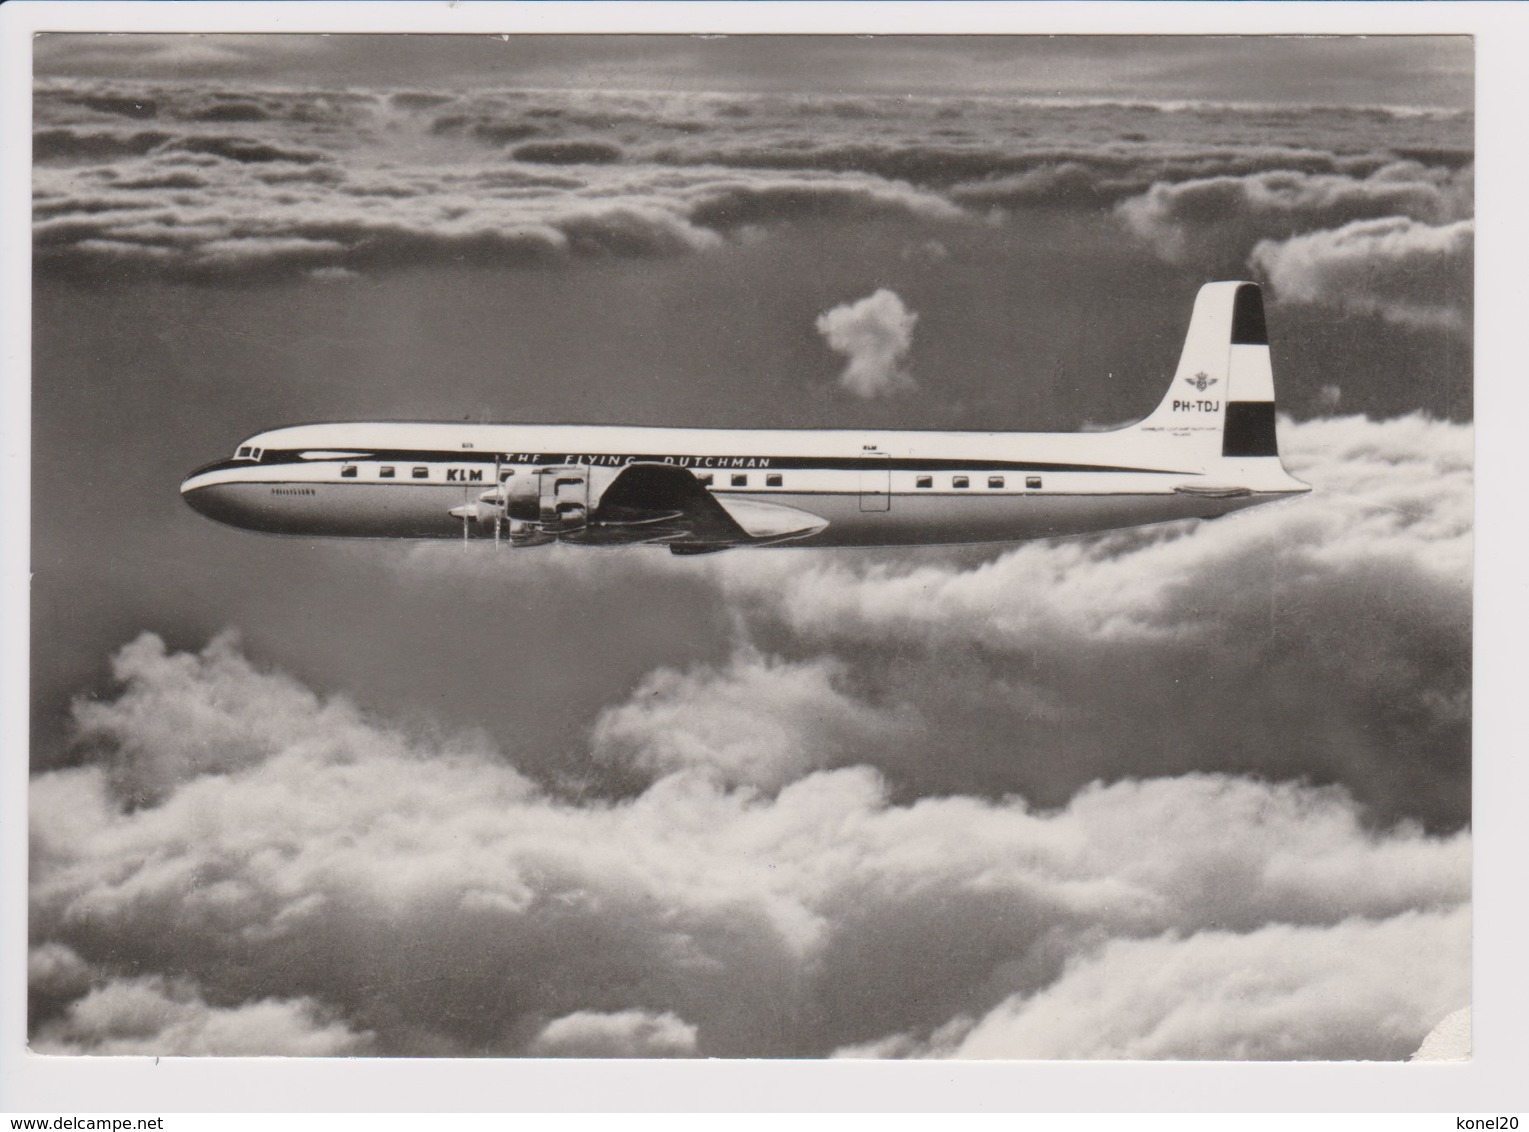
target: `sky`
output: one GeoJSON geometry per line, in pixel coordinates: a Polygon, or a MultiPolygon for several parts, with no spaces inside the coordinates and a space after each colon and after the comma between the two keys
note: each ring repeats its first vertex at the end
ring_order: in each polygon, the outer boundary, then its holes
{"type": "Polygon", "coordinates": [[[636,35],[574,36],[163,35],[140,33],[107,37],[46,36],[36,45],[36,75],[122,79],[246,79],[304,83],[468,89],[489,85],[682,92],[950,94],[1352,105],[1413,105],[1469,110],[1472,103],[1472,49],[1469,37],[1162,36],[841,36],[795,35],[711,36],[636,35]]]}
{"type": "Polygon", "coordinates": [[[1470,996],[1473,136],[1470,45],[1462,40],[787,40],[57,37],[38,41],[34,128],[31,1045],[50,1053],[529,1056],[1402,1059],[1470,996]],[[1265,283],[1286,463],[1313,495],[1220,520],[1011,547],[734,553],[680,561],[661,552],[359,544],[265,538],[208,524],[177,498],[178,479],[257,430],[311,419],[406,418],[783,427],[1099,428],[1142,417],[1162,396],[1200,283],[1238,276],[1265,283]],[[68,509],[46,506],[64,475],[80,485],[68,509]]]}

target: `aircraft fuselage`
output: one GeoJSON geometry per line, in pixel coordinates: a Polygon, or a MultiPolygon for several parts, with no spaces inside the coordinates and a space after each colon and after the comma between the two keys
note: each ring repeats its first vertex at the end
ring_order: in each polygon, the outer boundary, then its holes
{"type": "MultiPolygon", "coordinates": [[[[211,518],[240,527],[279,534],[384,538],[462,538],[465,524],[450,511],[475,502],[507,474],[524,477],[546,468],[585,468],[597,476],[637,463],[660,463],[687,469],[718,499],[785,506],[827,520],[823,529],[774,545],[883,546],[1025,540],[1178,519],[1214,517],[1304,489],[1281,475],[1266,483],[1211,484],[1202,470],[1153,459],[1136,445],[1136,460],[1106,433],[1056,434],[723,430],[377,422],[302,426],[258,435],[242,446],[260,457],[220,461],[196,472],[182,488],[192,506],[211,518]],[[1221,487],[1248,488],[1244,493],[1216,495],[1221,487]]],[[[466,525],[468,537],[493,537],[474,521],[466,525]]]]}
{"type": "Polygon", "coordinates": [[[1109,431],[1070,433],[835,430],[742,430],[619,426],[369,422],[300,425],[259,433],[240,443],[234,456],[197,470],[182,485],[183,496],[200,513],[235,527],[287,535],[380,538],[503,538],[521,546],[560,541],[594,545],[663,544],[682,554],[740,546],[891,546],[1018,541],[1222,514],[1310,490],[1286,472],[1278,457],[1272,372],[1258,287],[1248,283],[1212,283],[1200,290],[1176,375],[1158,408],[1141,422],[1109,431]]]}

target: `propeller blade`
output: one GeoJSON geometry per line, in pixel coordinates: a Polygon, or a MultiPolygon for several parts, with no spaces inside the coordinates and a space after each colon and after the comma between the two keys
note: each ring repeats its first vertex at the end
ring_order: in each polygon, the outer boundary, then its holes
{"type": "MultiPolygon", "coordinates": [[[[505,508],[501,506],[496,512],[494,518],[494,543],[496,551],[501,547],[501,529],[505,508]]],[[[494,479],[496,492],[500,492],[502,481],[501,475],[502,455],[496,453],[494,479]]]]}

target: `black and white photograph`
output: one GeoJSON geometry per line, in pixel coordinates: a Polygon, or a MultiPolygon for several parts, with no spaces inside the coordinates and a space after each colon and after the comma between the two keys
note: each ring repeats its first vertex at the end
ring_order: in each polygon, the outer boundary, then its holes
{"type": "Polygon", "coordinates": [[[1359,1062],[1471,1058],[1475,43],[1470,35],[204,34],[56,32],[34,38],[31,128],[31,537],[26,1040],[31,1056],[1359,1062]]]}

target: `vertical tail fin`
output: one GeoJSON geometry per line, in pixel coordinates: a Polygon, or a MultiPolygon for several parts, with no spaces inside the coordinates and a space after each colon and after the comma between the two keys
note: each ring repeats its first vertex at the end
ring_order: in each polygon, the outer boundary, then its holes
{"type": "Polygon", "coordinates": [[[1203,466],[1223,458],[1278,457],[1273,378],[1261,291],[1258,284],[1234,281],[1209,283],[1200,288],[1172,385],[1155,411],[1134,427],[1142,432],[1174,438],[1175,452],[1203,466]]]}

